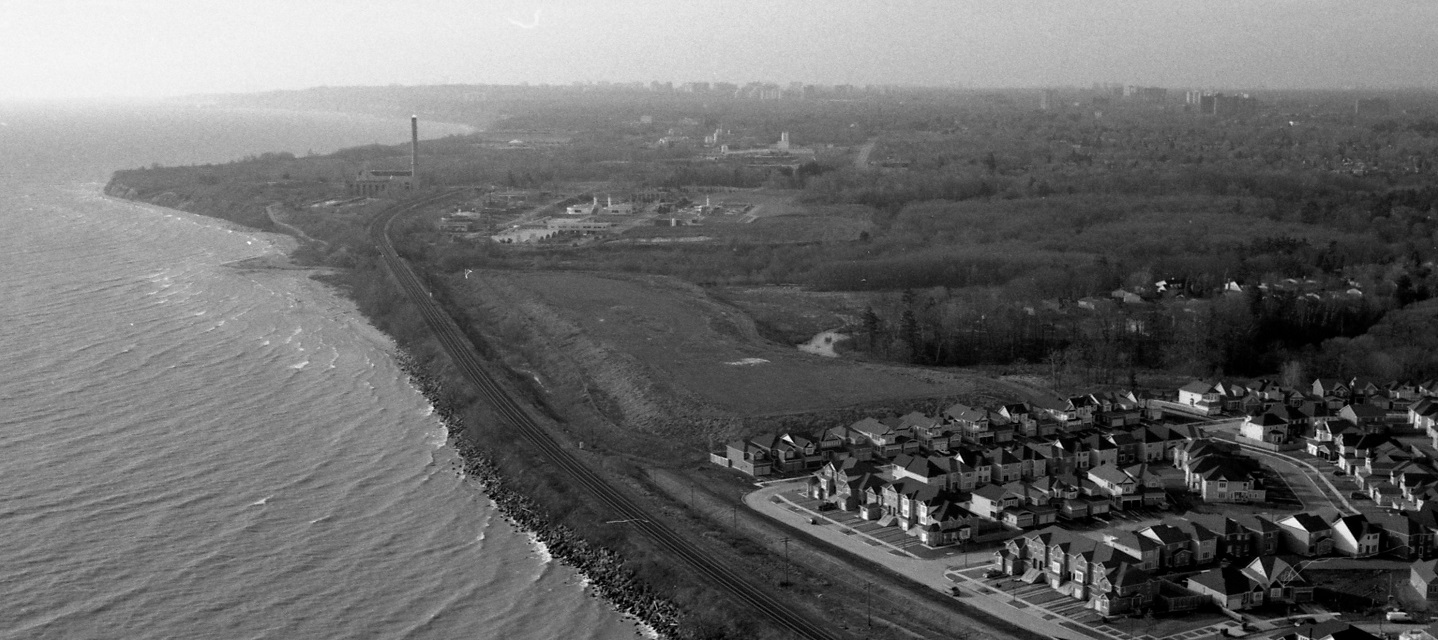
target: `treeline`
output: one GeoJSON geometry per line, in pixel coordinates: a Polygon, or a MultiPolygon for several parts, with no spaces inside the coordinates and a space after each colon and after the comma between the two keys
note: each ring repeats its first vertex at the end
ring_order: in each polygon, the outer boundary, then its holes
{"type": "Polygon", "coordinates": [[[1167,369],[1197,376],[1262,375],[1297,360],[1316,373],[1351,364],[1341,359],[1327,364],[1320,351],[1362,335],[1388,311],[1390,301],[1348,297],[1313,298],[1289,292],[1267,295],[1255,289],[1208,300],[1165,299],[1154,303],[1124,304],[1112,299],[1096,299],[1083,305],[1050,301],[1015,301],[1001,288],[954,290],[938,288],[877,296],[856,325],[854,347],[873,356],[927,365],[952,366],[1028,364],[1044,363],[1054,368],[1054,375],[1070,375],[1082,383],[1120,383],[1136,370],[1167,369]]]}

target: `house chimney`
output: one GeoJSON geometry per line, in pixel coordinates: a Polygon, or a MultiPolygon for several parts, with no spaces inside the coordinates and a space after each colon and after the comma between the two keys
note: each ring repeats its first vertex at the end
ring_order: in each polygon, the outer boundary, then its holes
{"type": "Polygon", "coordinates": [[[418,132],[417,115],[411,115],[411,122],[412,144],[411,171],[411,184],[413,189],[417,189],[421,186],[418,172],[418,132]]]}

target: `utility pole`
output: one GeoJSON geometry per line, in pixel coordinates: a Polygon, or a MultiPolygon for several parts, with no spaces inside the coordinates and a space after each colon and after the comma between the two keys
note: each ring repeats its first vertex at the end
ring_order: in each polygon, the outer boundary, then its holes
{"type": "Polygon", "coordinates": [[[790,538],[784,537],[782,541],[784,545],[785,553],[784,579],[783,584],[786,585],[789,583],[789,546],[790,538]]]}
{"type": "Polygon", "coordinates": [[[867,626],[872,629],[872,583],[866,581],[866,598],[867,620],[867,626]]]}

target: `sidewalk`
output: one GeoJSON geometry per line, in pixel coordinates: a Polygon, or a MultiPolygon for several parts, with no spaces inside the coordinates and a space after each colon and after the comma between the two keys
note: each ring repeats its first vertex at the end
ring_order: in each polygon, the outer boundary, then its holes
{"type": "MultiPolygon", "coordinates": [[[[945,549],[927,549],[896,527],[880,527],[849,512],[816,512],[799,505],[794,494],[805,486],[803,479],[790,482],[769,484],[745,497],[745,502],[758,513],[873,561],[947,595],[957,586],[967,604],[1037,633],[1063,640],[1151,640],[1146,636],[1133,636],[1111,628],[1092,628],[1087,623],[1099,620],[1097,614],[1083,607],[1084,602],[1061,595],[1043,585],[1021,585],[1012,579],[990,580],[982,578],[991,562],[993,550],[978,551],[965,554],[945,549]],[[810,524],[811,517],[820,524],[810,524]]],[[[1207,631],[1198,635],[1180,634],[1184,638],[1212,637],[1207,631]]]]}

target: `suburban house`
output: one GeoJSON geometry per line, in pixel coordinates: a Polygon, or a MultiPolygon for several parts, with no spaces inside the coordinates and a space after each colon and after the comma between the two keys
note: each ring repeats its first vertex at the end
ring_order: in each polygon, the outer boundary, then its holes
{"type": "Polygon", "coordinates": [[[1255,555],[1269,555],[1278,553],[1284,529],[1274,521],[1262,516],[1250,514],[1236,514],[1231,518],[1250,532],[1250,552],[1255,555]]]}
{"type": "Polygon", "coordinates": [[[1195,381],[1181,387],[1178,392],[1178,402],[1208,414],[1218,413],[1222,408],[1222,399],[1225,393],[1222,383],[1212,383],[1201,381],[1195,381]]]}
{"type": "Polygon", "coordinates": [[[1278,520],[1276,524],[1280,527],[1284,549],[1288,552],[1307,557],[1326,556],[1333,551],[1333,528],[1317,515],[1306,513],[1299,513],[1278,520]]]}
{"type": "Polygon", "coordinates": [[[1381,537],[1382,552],[1394,554],[1411,559],[1419,557],[1432,551],[1434,547],[1434,532],[1438,527],[1432,511],[1421,510],[1412,512],[1376,514],[1370,517],[1370,524],[1381,529],[1383,533],[1381,537]]]}
{"type": "Polygon", "coordinates": [[[1433,599],[1438,598],[1438,572],[1434,571],[1438,564],[1438,560],[1428,560],[1414,563],[1410,571],[1410,583],[1416,591],[1427,599],[1433,599]]]}
{"type": "Polygon", "coordinates": [[[1188,579],[1188,589],[1207,595],[1219,606],[1233,611],[1237,611],[1274,603],[1288,603],[1297,604],[1313,601],[1314,589],[1301,575],[1297,569],[1277,556],[1260,556],[1241,568],[1235,565],[1205,571],[1188,579]]]}
{"type": "Polygon", "coordinates": [[[1191,492],[1196,493],[1206,502],[1223,503],[1238,503],[1263,502],[1266,498],[1266,491],[1262,485],[1262,472],[1258,462],[1250,458],[1222,453],[1213,453],[1193,459],[1185,469],[1185,484],[1191,492]]]}
{"type": "Polygon", "coordinates": [[[1379,554],[1382,528],[1372,524],[1362,515],[1352,515],[1338,518],[1331,523],[1332,530],[1333,550],[1342,555],[1353,557],[1367,557],[1379,554]]]}
{"type": "Polygon", "coordinates": [[[1254,416],[1247,416],[1240,427],[1240,436],[1253,441],[1276,445],[1283,445],[1291,442],[1290,425],[1288,420],[1274,412],[1270,411],[1254,416]]]}

